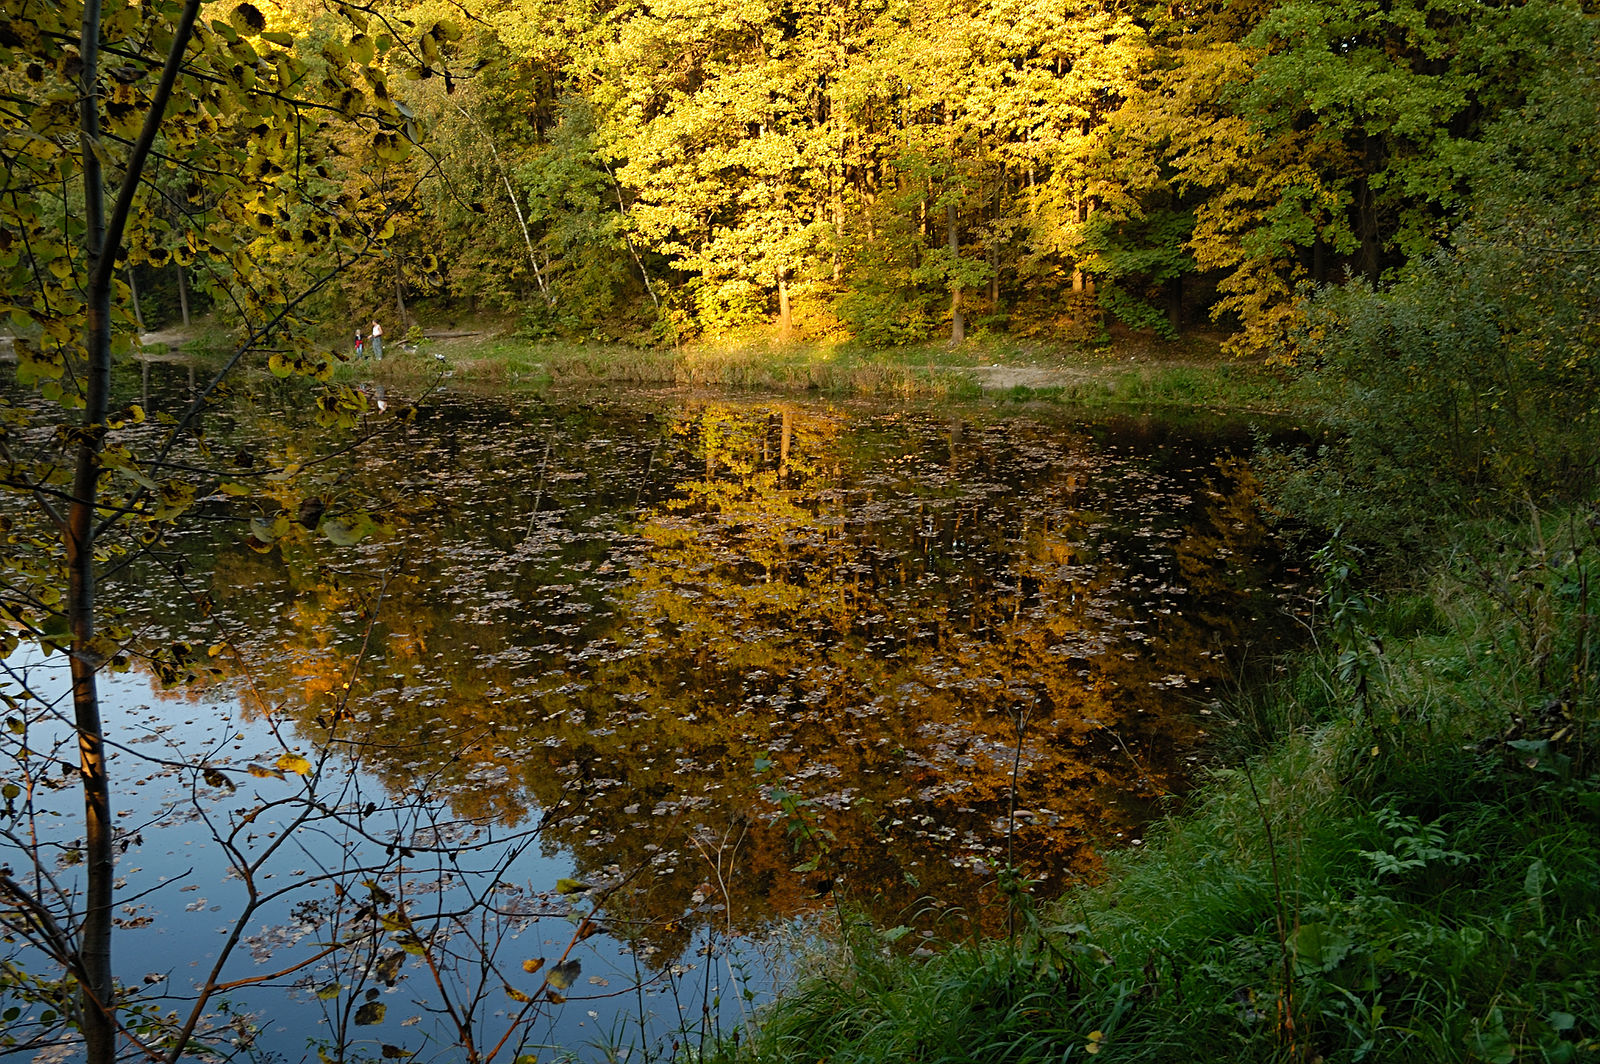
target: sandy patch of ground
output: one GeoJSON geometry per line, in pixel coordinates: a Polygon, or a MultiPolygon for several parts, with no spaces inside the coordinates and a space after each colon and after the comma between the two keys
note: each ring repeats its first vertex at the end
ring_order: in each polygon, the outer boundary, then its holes
{"type": "Polygon", "coordinates": [[[1034,389],[1061,387],[1086,379],[1092,375],[1083,371],[1060,367],[1014,366],[994,364],[974,366],[969,371],[984,390],[1009,390],[1018,386],[1034,389]]]}

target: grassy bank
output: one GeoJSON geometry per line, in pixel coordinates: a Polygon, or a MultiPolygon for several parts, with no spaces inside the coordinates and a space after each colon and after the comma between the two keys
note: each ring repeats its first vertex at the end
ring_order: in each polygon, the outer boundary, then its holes
{"type": "Polygon", "coordinates": [[[1124,342],[1104,349],[977,339],[955,349],[940,343],[877,350],[852,344],[822,345],[751,340],[671,349],[644,349],[611,344],[535,341],[484,334],[422,343],[413,351],[391,344],[383,365],[351,364],[350,375],[376,375],[392,382],[430,378],[444,368],[454,380],[493,384],[499,382],[527,387],[571,387],[610,383],[697,387],[725,387],[911,398],[973,398],[986,394],[1006,402],[1052,402],[1081,406],[1184,406],[1276,411],[1286,408],[1287,385],[1281,375],[1269,368],[1223,358],[1212,343],[1198,339],[1178,346],[1124,342]]]}
{"type": "MultiPolygon", "coordinates": [[[[391,337],[381,363],[350,357],[335,373],[346,381],[375,379],[404,388],[425,387],[442,378],[479,385],[543,389],[620,385],[749,389],[900,398],[987,398],[1006,403],[1046,403],[1089,408],[1179,408],[1278,413],[1297,407],[1294,384],[1278,369],[1221,355],[1216,337],[1194,336],[1172,343],[1124,335],[1104,347],[980,337],[955,348],[941,342],[876,349],[853,343],[780,342],[762,334],[675,348],[642,348],[612,343],[523,339],[493,322],[467,322],[430,337],[420,329],[409,338],[391,337]]],[[[209,321],[150,335],[145,357],[211,362],[232,354],[232,337],[209,321]]]]}
{"type": "Polygon", "coordinates": [[[1009,941],[952,944],[931,958],[909,957],[868,929],[856,929],[811,977],[771,1008],[753,1037],[722,1050],[726,1061],[1427,1061],[1600,1060],[1600,773],[1595,636],[1596,510],[1510,525],[1460,527],[1417,583],[1371,598],[1355,587],[1350,556],[1330,552],[1320,640],[1271,691],[1232,704],[1225,762],[1190,810],[1152,831],[1144,846],[1112,857],[1106,879],[1039,908],[1019,899],[1019,933],[1009,941]]]}
{"type": "Polygon", "coordinates": [[[1055,370],[1046,370],[1042,381],[986,389],[1006,402],[1049,402],[1076,407],[1199,408],[1258,413],[1284,413],[1294,409],[1293,386],[1284,376],[1263,366],[1248,363],[1219,361],[1195,364],[1159,360],[1139,363],[1067,364],[1055,370]]]}
{"type": "Polygon", "coordinates": [[[964,373],[974,364],[971,357],[932,349],[911,353],[794,345],[751,345],[649,349],[610,344],[559,342],[496,338],[470,344],[424,345],[421,355],[442,354],[458,379],[483,382],[504,381],[536,386],[571,386],[608,383],[744,387],[863,394],[943,396],[977,389],[964,373]]]}

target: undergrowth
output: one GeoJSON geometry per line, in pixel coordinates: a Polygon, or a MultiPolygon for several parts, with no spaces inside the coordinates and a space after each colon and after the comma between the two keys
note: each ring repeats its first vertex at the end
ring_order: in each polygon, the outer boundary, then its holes
{"type": "Polygon", "coordinates": [[[857,930],[840,944],[833,964],[780,999],[742,1046],[724,1045],[721,1059],[764,1061],[1441,1061],[1600,1061],[1600,755],[1594,591],[1600,511],[1581,509],[1457,529],[1423,579],[1378,599],[1361,587],[1359,551],[1335,541],[1319,555],[1324,585],[1316,642],[1274,688],[1228,706],[1236,767],[1217,770],[1192,807],[1146,835],[1146,846],[1110,856],[1106,878],[1037,909],[1024,892],[1013,895],[1023,932],[1005,941],[951,943],[931,957],[909,956],[883,936],[857,930]]]}

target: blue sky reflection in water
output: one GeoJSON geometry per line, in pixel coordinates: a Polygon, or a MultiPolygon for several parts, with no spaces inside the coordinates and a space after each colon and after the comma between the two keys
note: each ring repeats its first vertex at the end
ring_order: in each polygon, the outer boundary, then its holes
{"type": "MultiPolygon", "coordinates": [[[[369,881],[407,910],[432,947],[457,1012],[476,997],[475,1035],[482,1050],[514,1031],[503,1058],[562,1046],[581,1059],[603,1059],[602,1047],[632,1046],[631,1060],[739,1022],[773,987],[786,950],[806,934],[802,920],[735,940],[701,927],[676,958],[609,933],[602,915],[591,934],[581,918],[613,880],[572,885],[570,857],[557,850],[542,851],[523,831],[458,821],[423,803],[407,810],[335,753],[325,767],[342,799],[342,821],[362,824],[368,838],[318,816],[288,832],[289,843],[250,873],[259,895],[283,894],[240,921],[241,947],[220,974],[221,981],[269,979],[228,992],[200,1031],[214,1048],[242,1050],[246,1059],[316,1060],[318,1048],[343,1044],[346,1060],[383,1059],[385,1045],[417,1052],[417,1059],[458,1059],[456,1027],[420,958],[395,947],[405,937],[363,915],[369,881]],[[415,845],[408,861],[384,844],[397,839],[415,845]],[[552,984],[542,962],[570,973],[552,984]],[[341,908],[333,883],[355,900],[341,908]],[[458,925],[440,915],[454,910],[468,917],[458,925]],[[347,949],[320,957],[337,937],[347,949]],[[449,857],[429,852],[431,846],[454,848],[449,857]],[[559,1004],[548,992],[566,982],[559,1004]],[[360,817],[368,800],[381,808],[360,817]],[[493,971],[480,963],[492,951],[493,971]]],[[[128,844],[117,859],[117,979],[133,992],[123,1005],[147,1003],[184,1014],[247,903],[248,892],[223,839],[248,863],[293,823],[307,780],[273,768],[285,754],[267,721],[253,719],[222,692],[173,704],[143,676],[124,674],[106,683],[107,731],[127,748],[112,757],[119,828],[128,844]],[[206,786],[202,773],[176,770],[175,761],[226,770],[235,790],[206,786]]],[[[69,781],[40,788],[24,807],[49,845],[46,868],[61,888],[73,889],[81,798],[69,781]]],[[[40,708],[67,706],[67,678],[62,660],[18,651],[7,663],[14,688],[26,686],[40,708]]],[[[35,723],[27,737],[38,755],[67,754],[45,738],[51,730],[35,723]]],[[[74,1046],[39,1052],[37,1060],[74,1060],[74,1046]]],[[[26,882],[27,866],[8,844],[5,862],[26,882]]]]}
{"type": "Polygon", "coordinates": [[[942,935],[999,927],[992,871],[1010,852],[1046,893],[1095,868],[1099,849],[1130,840],[1161,799],[1180,790],[1200,751],[1215,691],[1278,647],[1293,585],[1255,511],[1242,430],[1181,428],[1146,419],[1076,419],[1059,411],[929,410],[766,398],[594,395],[565,400],[444,395],[347,456],[278,390],[239,397],[207,425],[212,451],[264,470],[300,464],[296,480],[255,479],[253,496],[212,506],[188,536],[107,588],[167,670],[202,681],[175,694],[142,675],[122,677],[111,690],[123,743],[112,777],[129,842],[122,898],[170,881],[134,903],[117,948],[125,980],[171,971],[153,990],[179,992],[236,904],[205,823],[177,812],[157,824],[162,796],[196,787],[213,823],[258,847],[275,827],[248,811],[304,782],[284,756],[308,758],[335,818],[310,824],[261,871],[260,887],[330,876],[350,858],[409,869],[406,877],[344,877],[342,897],[288,896],[249,927],[263,970],[304,958],[337,927],[388,918],[368,964],[320,962],[279,982],[303,984],[289,999],[261,987],[233,997],[277,1028],[262,1044],[298,1060],[324,1011],[349,1023],[364,1005],[391,1003],[379,1022],[346,1028],[367,1045],[438,1051],[449,1017],[400,1004],[429,978],[394,917],[397,882],[413,915],[481,899],[523,930],[449,920],[463,952],[477,939],[503,946],[483,997],[485,1031],[526,1007],[581,924],[563,918],[569,903],[605,895],[597,933],[577,943],[582,972],[559,1006],[540,996],[533,1040],[580,1052],[587,1041],[641,1042],[626,1020],[636,979],[654,980],[658,1032],[699,1018],[708,944],[725,1023],[771,984],[760,945],[733,961],[724,948],[843,900],[884,924],[942,935]],[[135,761],[175,740],[213,745],[207,760],[238,792],[135,761]],[[381,526],[354,547],[332,543],[360,510],[381,526]],[[531,832],[535,840],[499,867],[500,847],[531,832]]]}

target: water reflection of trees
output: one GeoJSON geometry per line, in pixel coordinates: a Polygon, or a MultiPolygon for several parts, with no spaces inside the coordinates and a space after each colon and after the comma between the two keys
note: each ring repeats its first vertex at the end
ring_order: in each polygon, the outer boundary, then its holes
{"type": "Polygon", "coordinates": [[[743,928],[802,909],[829,886],[891,917],[929,896],[986,921],[982,894],[1006,853],[1046,885],[1094,871],[1096,846],[1136,830],[1153,801],[1178,789],[1198,735],[1192,695],[1221,680],[1267,585],[1265,543],[1248,474],[1237,462],[1205,468],[1157,440],[1106,439],[1020,419],[988,424],[848,412],[804,404],[742,405],[707,402],[679,408],[522,408],[510,427],[506,410],[448,406],[395,444],[336,474],[340,491],[387,501],[395,535],[364,546],[361,564],[293,534],[265,554],[224,543],[211,592],[220,614],[248,632],[246,703],[294,715],[307,742],[346,742],[389,787],[446,796],[458,815],[510,823],[539,810],[548,844],[569,847],[582,875],[649,866],[634,894],[612,899],[617,918],[650,928],[666,955],[702,920],[743,928]],[[765,795],[777,784],[809,801],[828,850],[817,873],[797,877],[783,816],[765,795]]]}

